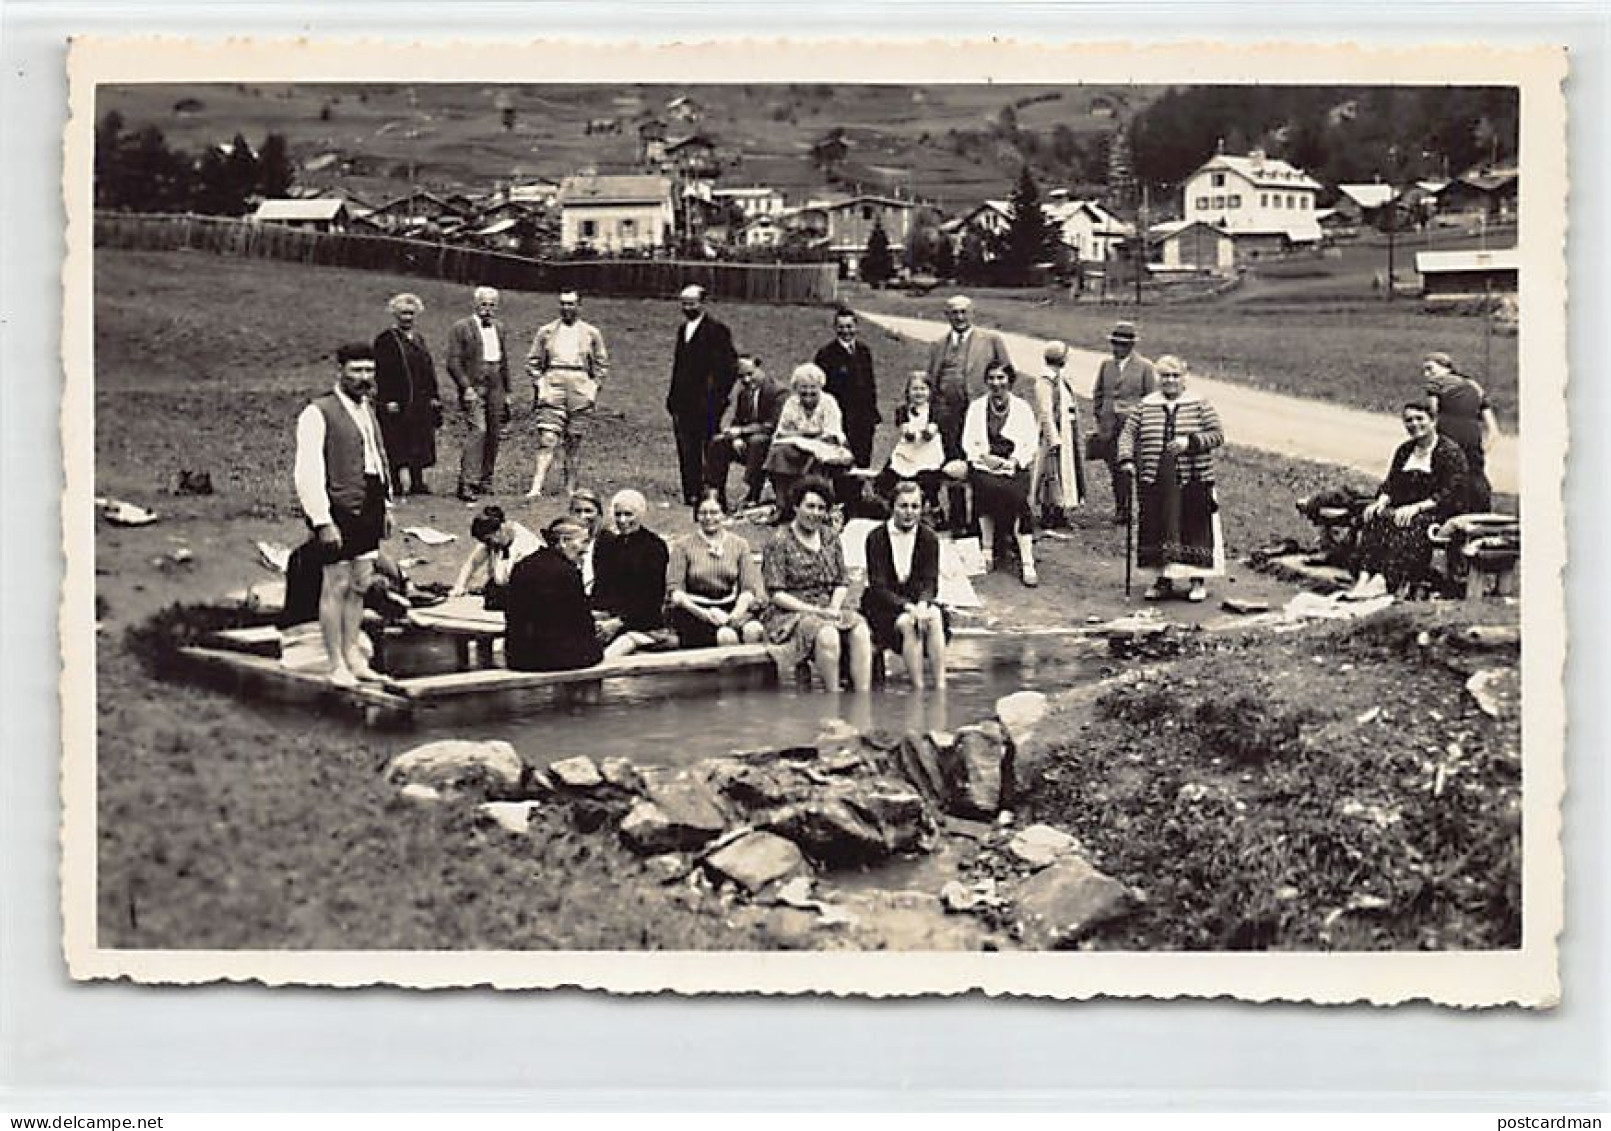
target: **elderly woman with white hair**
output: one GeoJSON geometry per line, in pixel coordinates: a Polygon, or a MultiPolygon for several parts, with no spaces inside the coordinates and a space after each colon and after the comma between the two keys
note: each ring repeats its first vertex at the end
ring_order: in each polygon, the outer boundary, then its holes
{"type": "Polygon", "coordinates": [[[1187,363],[1174,355],[1166,355],[1156,362],[1158,389],[1146,395],[1125,421],[1118,437],[1118,467],[1135,475],[1140,506],[1136,564],[1155,570],[1155,580],[1144,596],[1155,601],[1171,595],[1176,582],[1189,582],[1187,601],[1206,601],[1206,579],[1224,574],[1224,548],[1215,484],[1213,452],[1225,442],[1218,416],[1211,404],[1185,389],[1187,363]]]}
{"type": "Polygon", "coordinates": [[[403,471],[409,471],[408,494],[429,494],[423,471],[436,463],[435,432],[442,424],[442,407],[433,356],[415,325],[425,303],[411,292],[394,295],[387,305],[395,324],[375,338],[373,344],[376,367],[376,403],[384,446],[393,479],[391,486],[394,494],[404,493],[403,471]]]}
{"type": "Polygon", "coordinates": [[[827,376],[815,363],[805,363],[794,368],[790,380],[791,393],[783,405],[763,469],[768,473],[773,483],[775,495],[784,508],[780,522],[792,517],[788,504],[794,483],[807,474],[831,476],[850,468],[854,456],[847,445],[841,409],[834,397],[824,391],[827,376]]]}
{"type": "Polygon", "coordinates": [[[597,543],[594,562],[593,606],[602,638],[607,642],[606,658],[674,646],[675,636],[666,629],[664,610],[670,549],[662,538],[642,525],[648,503],[639,491],[628,489],[617,492],[609,502],[615,536],[597,543]]]}

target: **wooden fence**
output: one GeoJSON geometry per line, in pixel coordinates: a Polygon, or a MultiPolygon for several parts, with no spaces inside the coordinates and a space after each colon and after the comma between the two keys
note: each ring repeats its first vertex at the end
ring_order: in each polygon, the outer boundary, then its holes
{"type": "Polygon", "coordinates": [[[96,213],[94,224],[95,247],[143,250],[183,250],[411,275],[517,291],[541,292],[575,288],[590,296],[669,297],[688,284],[701,284],[713,298],[736,302],[787,304],[829,304],[838,300],[837,268],[834,264],[761,264],[653,259],[591,259],[548,261],[466,247],[383,236],[319,232],[266,223],[206,216],[96,213]]]}

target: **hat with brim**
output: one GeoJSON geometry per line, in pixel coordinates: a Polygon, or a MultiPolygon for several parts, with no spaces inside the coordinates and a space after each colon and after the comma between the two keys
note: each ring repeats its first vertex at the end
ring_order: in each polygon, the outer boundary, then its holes
{"type": "Polygon", "coordinates": [[[1134,343],[1138,340],[1138,334],[1134,325],[1129,322],[1118,322],[1113,328],[1109,336],[1110,342],[1134,343]]]}

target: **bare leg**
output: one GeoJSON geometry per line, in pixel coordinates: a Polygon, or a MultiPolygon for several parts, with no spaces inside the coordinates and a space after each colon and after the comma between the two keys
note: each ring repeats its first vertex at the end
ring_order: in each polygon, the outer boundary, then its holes
{"type": "Polygon", "coordinates": [[[740,634],[742,642],[748,644],[757,644],[764,641],[764,629],[759,621],[752,620],[747,622],[741,627],[740,634]]]}
{"type": "Polygon", "coordinates": [[[604,659],[620,658],[634,653],[637,649],[637,643],[631,631],[624,631],[604,649],[604,659]]]}
{"type": "Polygon", "coordinates": [[[563,440],[564,461],[563,474],[563,483],[567,496],[575,492],[579,487],[581,458],[581,437],[567,434],[563,440]]]}
{"type": "Polygon", "coordinates": [[[357,558],[351,562],[350,582],[343,606],[342,645],[346,665],[358,678],[374,678],[374,673],[360,647],[363,638],[362,627],[364,600],[374,576],[374,557],[357,558]]]}
{"type": "Polygon", "coordinates": [[[852,686],[855,690],[862,691],[868,690],[872,683],[872,649],[869,629],[865,623],[860,623],[847,634],[850,660],[850,674],[852,686]]]}
{"type": "Polygon", "coordinates": [[[542,428],[538,433],[538,449],[531,487],[527,494],[526,498],[537,498],[542,496],[546,476],[553,461],[558,444],[558,434],[542,428]]]}
{"type": "Polygon", "coordinates": [[[922,636],[923,650],[926,654],[934,685],[938,689],[943,689],[946,685],[946,647],[943,618],[939,609],[934,608],[927,619],[919,624],[922,636]]]}
{"type": "Polygon", "coordinates": [[[837,628],[831,626],[821,629],[817,635],[813,663],[815,670],[827,691],[836,692],[840,689],[840,636],[837,628]]]}
{"type": "Polygon", "coordinates": [[[716,630],[715,637],[717,646],[732,646],[739,643],[739,634],[731,626],[723,625],[716,630]]]}
{"type": "Polygon", "coordinates": [[[900,637],[902,657],[913,685],[917,690],[924,690],[926,683],[923,662],[923,644],[920,625],[911,613],[903,613],[897,618],[896,627],[900,637]]]}
{"type": "Polygon", "coordinates": [[[348,667],[345,643],[345,615],[348,591],[351,587],[351,561],[342,561],[324,565],[319,607],[319,624],[328,659],[331,682],[350,687],[356,683],[356,678],[348,667]]]}
{"type": "Polygon", "coordinates": [[[980,530],[980,545],[987,569],[993,568],[994,562],[994,550],[995,522],[994,518],[978,512],[977,519],[980,530]]]}

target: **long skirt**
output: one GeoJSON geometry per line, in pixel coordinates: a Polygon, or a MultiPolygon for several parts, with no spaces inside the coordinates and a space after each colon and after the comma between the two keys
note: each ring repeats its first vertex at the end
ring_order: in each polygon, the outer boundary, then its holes
{"type": "Polygon", "coordinates": [[[1381,574],[1392,592],[1408,582],[1420,581],[1428,574],[1434,547],[1427,533],[1436,520],[1431,514],[1418,514],[1407,526],[1399,527],[1392,521],[1390,509],[1366,523],[1360,530],[1357,553],[1358,568],[1363,572],[1381,574]]]}
{"type": "Polygon", "coordinates": [[[1172,466],[1160,471],[1157,480],[1139,486],[1140,513],[1137,540],[1137,562],[1140,567],[1158,569],[1171,580],[1218,576],[1224,572],[1224,548],[1213,484],[1193,481],[1183,485],[1178,483],[1172,466]]]}
{"type": "Polygon", "coordinates": [[[1013,527],[1020,519],[1024,520],[1020,532],[1029,534],[1031,522],[1029,503],[1030,469],[1024,468],[1009,477],[975,470],[971,472],[969,480],[972,486],[976,513],[991,518],[1004,529],[1013,527]]]}
{"type": "MultiPolygon", "coordinates": [[[[682,648],[703,648],[716,646],[717,627],[698,617],[682,607],[675,607],[668,611],[667,619],[682,648]]],[[[725,598],[708,600],[696,598],[704,607],[721,609],[729,613],[737,606],[737,594],[725,598]]],[[[729,622],[731,628],[738,632],[747,623],[756,620],[753,609],[741,620],[729,622]]]]}

